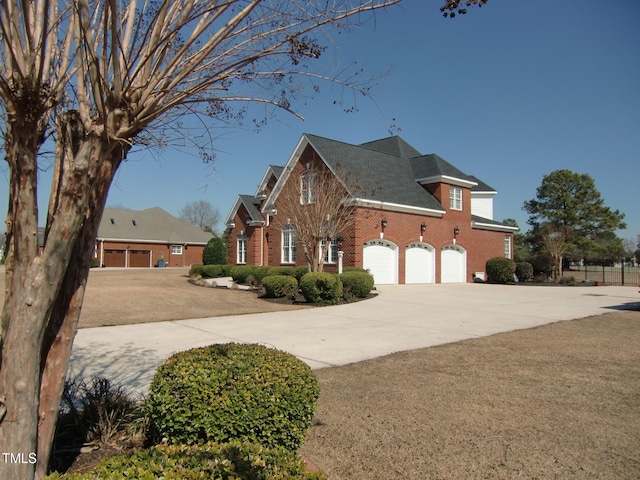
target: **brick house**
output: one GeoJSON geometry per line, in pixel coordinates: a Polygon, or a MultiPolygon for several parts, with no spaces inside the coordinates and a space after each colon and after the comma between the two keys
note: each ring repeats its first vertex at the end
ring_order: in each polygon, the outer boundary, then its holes
{"type": "Polygon", "coordinates": [[[354,145],[304,133],[285,166],[269,166],[255,194],[238,196],[226,220],[230,233],[229,259],[231,264],[272,265],[306,265],[305,257],[296,246],[296,227],[286,222],[287,206],[282,193],[291,188],[306,189],[308,194],[300,195],[300,202],[313,201],[316,194],[312,191],[315,172],[328,170],[344,184],[355,207],[348,223],[328,245],[324,269],[331,272],[337,269],[338,249],[343,252],[343,265],[366,268],[373,274],[377,284],[434,283],[471,282],[473,273],[483,277],[486,260],[500,255],[512,258],[514,227],[493,220],[493,198],[497,192],[479,179],[464,173],[435,154],[423,155],[398,136],[390,137],[358,145],[354,145]],[[358,193],[349,192],[350,179],[358,179],[358,193]]]}
{"type": "Polygon", "coordinates": [[[204,248],[213,235],[188,222],[178,219],[159,207],[139,211],[111,208],[105,209],[99,228],[94,255],[100,265],[107,267],[151,267],[160,266],[181,267],[202,263],[202,256],[204,248]]]}

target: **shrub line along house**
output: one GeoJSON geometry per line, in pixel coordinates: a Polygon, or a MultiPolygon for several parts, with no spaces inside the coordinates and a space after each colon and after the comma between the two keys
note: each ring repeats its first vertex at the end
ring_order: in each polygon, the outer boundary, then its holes
{"type": "Polygon", "coordinates": [[[204,248],[213,235],[186,221],[178,219],[159,207],[155,207],[140,211],[124,209],[106,208],[99,227],[94,256],[98,260],[98,264],[107,267],[157,267],[162,266],[181,267],[202,263],[202,256],[204,248]]]}
{"type": "Polygon", "coordinates": [[[225,221],[229,229],[229,261],[238,265],[306,265],[306,259],[296,246],[296,228],[287,218],[287,203],[283,194],[288,189],[298,189],[301,203],[313,203],[320,192],[313,191],[318,172],[330,172],[340,180],[354,207],[348,222],[335,238],[329,239],[324,270],[337,271],[337,248],[343,252],[343,265],[368,269],[372,273],[377,284],[414,283],[451,283],[472,281],[474,274],[483,278],[486,260],[499,256],[512,257],[515,228],[493,220],[493,198],[497,192],[481,180],[466,174],[435,154],[423,155],[398,136],[355,145],[304,133],[285,166],[269,165],[254,195],[239,195],[225,221]]]}

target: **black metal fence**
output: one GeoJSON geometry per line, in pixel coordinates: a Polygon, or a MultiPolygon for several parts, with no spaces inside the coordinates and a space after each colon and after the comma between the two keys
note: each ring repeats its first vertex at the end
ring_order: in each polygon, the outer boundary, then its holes
{"type": "Polygon", "coordinates": [[[568,277],[575,277],[576,281],[586,281],[599,282],[603,285],[634,286],[640,285],[640,266],[633,266],[629,263],[621,263],[614,266],[596,265],[582,266],[572,265],[569,270],[563,271],[563,276],[568,277]]]}

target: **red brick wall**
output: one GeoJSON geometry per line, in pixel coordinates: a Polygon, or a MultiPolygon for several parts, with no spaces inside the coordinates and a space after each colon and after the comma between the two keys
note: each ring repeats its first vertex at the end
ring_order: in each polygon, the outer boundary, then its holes
{"type": "Polygon", "coordinates": [[[100,262],[101,246],[105,250],[109,249],[131,251],[137,250],[146,251],[151,251],[151,265],[155,267],[160,259],[164,260],[165,266],[176,267],[182,267],[202,263],[202,257],[204,246],[200,245],[182,245],[182,255],[171,254],[171,244],[140,243],[132,242],[106,242],[97,242],[95,252],[95,256],[100,262]]]}
{"type": "MultiPolygon", "coordinates": [[[[454,244],[454,228],[459,228],[455,243],[467,251],[467,281],[472,281],[472,272],[485,272],[485,264],[488,259],[497,256],[504,256],[504,237],[511,234],[471,228],[471,191],[467,188],[462,188],[463,210],[459,211],[449,209],[449,184],[433,184],[426,187],[441,203],[446,211],[443,217],[432,217],[418,214],[363,208],[356,209],[353,222],[339,233],[345,240],[343,246],[343,266],[363,267],[363,247],[365,242],[380,238],[380,233],[384,233],[384,239],[398,245],[399,268],[398,279],[400,283],[405,283],[405,252],[408,245],[421,240],[435,248],[436,272],[436,282],[440,283],[442,247],[454,244]],[[381,221],[384,217],[388,226],[382,232],[381,221]],[[426,231],[422,234],[420,226],[423,222],[426,226],[426,231]]],[[[247,227],[248,214],[242,206],[234,218],[235,225],[230,234],[229,262],[235,265],[237,236],[243,231],[247,238],[247,265],[261,265],[260,248],[261,228],[247,227]]],[[[281,196],[277,205],[278,215],[272,218],[270,225],[264,227],[264,235],[262,265],[281,265],[281,227],[287,223],[287,209],[281,196]]],[[[300,174],[309,162],[314,169],[326,168],[309,145],[295,166],[285,188],[297,189],[300,174]]],[[[307,265],[303,249],[298,244],[296,266],[307,265]]],[[[337,266],[328,264],[324,270],[335,271],[337,266]]],[[[274,187],[269,184],[269,190],[274,187]]]]}

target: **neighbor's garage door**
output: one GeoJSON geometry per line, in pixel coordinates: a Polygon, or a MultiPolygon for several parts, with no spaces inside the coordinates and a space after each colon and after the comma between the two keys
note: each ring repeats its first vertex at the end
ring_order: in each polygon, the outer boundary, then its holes
{"type": "Polygon", "coordinates": [[[414,243],[407,246],[405,260],[405,284],[414,284],[435,283],[435,249],[429,245],[422,243],[414,243]]]}
{"type": "Polygon", "coordinates": [[[126,251],[124,250],[104,249],[104,266],[109,267],[125,267],[125,261],[126,251]]]}
{"type": "Polygon", "coordinates": [[[441,254],[441,283],[461,283],[466,282],[466,251],[461,247],[454,245],[448,245],[443,248],[441,254]]]}
{"type": "Polygon", "coordinates": [[[398,281],[398,247],[393,243],[383,240],[373,240],[364,244],[363,257],[363,267],[369,270],[374,277],[375,284],[396,284],[398,281]]]}
{"type": "Polygon", "coordinates": [[[132,250],[128,253],[130,254],[129,259],[129,267],[140,267],[149,268],[151,263],[151,255],[150,251],[146,250],[132,250]]]}

